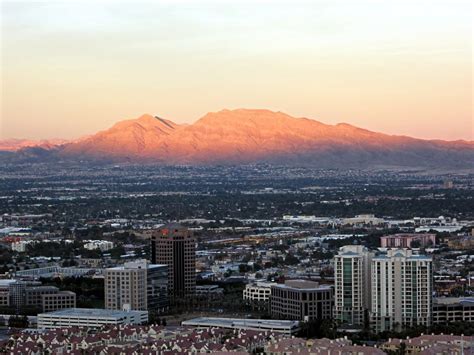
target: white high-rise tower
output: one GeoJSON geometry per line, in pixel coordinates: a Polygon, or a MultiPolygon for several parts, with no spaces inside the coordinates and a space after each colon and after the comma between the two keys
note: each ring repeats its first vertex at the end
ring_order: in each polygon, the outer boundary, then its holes
{"type": "Polygon", "coordinates": [[[372,258],[372,280],[371,284],[372,294],[371,318],[377,332],[392,329],[398,330],[408,326],[421,325],[430,326],[432,316],[432,297],[433,281],[432,258],[424,255],[416,255],[409,249],[393,249],[384,254],[372,258]]]}

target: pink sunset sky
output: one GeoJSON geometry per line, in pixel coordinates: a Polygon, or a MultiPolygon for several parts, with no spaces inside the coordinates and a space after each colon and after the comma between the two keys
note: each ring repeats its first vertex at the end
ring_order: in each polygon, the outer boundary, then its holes
{"type": "Polygon", "coordinates": [[[329,124],[344,122],[375,131],[425,138],[473,140],[472,93],[472,2],[468,0],[328,1],[30,1],[7,0],[1,2],[1,109],[0,138],[75,138],[107,128],[117,121],[150,113],[181,123],[193,122],[209,111],[238,108],[263,108],[316,119],[329,124]]]}

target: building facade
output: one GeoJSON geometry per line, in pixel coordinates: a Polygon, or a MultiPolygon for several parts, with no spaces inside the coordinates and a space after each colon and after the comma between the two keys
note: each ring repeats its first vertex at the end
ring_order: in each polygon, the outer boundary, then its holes
{"type": "Polygon", "coordinates": [[[282,320],[256,319],[223,318],[209,317],[201,317],[183,321],[181,325],[199,328],[205,328],[216,327],[226,329],[248,330],[261,331],[266,331],[276,333],[282,333],[290,335],[297,333],[300,329],[300,321],[282,320]]]}
{"type": "Polygon", "coordinates": [[[38,314],[37,320],[38,324],[37,325],[38,329],[51,329],[76,326],[80,327],[99,328],[108,325],[135,324],[140,325],[146,323],[148,320],[148,312],[144,311],[126,311],[95,309],[73,308],[71,309],[66,309],[53,312],[38,314]]]}
{"type": "Polygon", "coordinates": [[[0,288],[0,306],[5,307],[11,306],[10,305],[10,295],[9,291],[4,289],[0,288]]]}
{"type": "Polygon", "coordinates": [[[8,279],[4,280],[0,280],[0,306],[11,307],[15,307],[18,311],[23,307],[33,307],[43,311],[56,310],[66,308],[76,307],[76,293],[69,291],[60,291],[57,287],[51,286],[43,286],[38,282],[29,282],[12,279],[8,279]],[[48,299],[47,308],[46,309],[44,301],[45,297],[48,299]]]}
{"type": "Polygon", "coordinates": [[[147,311],[147,276],[146,263],[143,265],[127,264],[122,266],[106,269],[104,274],[105,308],[111,310],[122,310],[126,309],[147,311]]]}
{"type": "Polygon", "coordinates": [[[474,298],[463,298],[445,297],[440,298],[433,298],[433,324],[445,324],[455,322],[474,322],[474,298]]]}
{"type": "Polygon", "coordinates": [[[147,264],[147,306],[150,313],[156,314],[164,312],[168,308],[169,304],[168,299],[168,266],[159,264],[147,264]]]}
{"type": "Polygon", "coordinates": [[[61,291],[51,294],[46,294],[42,295],[42,312],[50,312],[59,310],[63,309],[76,308],[76,293],[69,291],[61,291]]]}
{"type": "Polygon", "coordinates": [[[393,249],[384,254],[372,258],[371,277],[372,302],[371,307],[371,320],[376,331],[397,330],[416,325],[422,325],[429,326],[432,321],[432,299],[433,281],[432,258],[424,255],[414,255],[410,249],[393,249]]]}
{"type": "Polygon", "coordinates": [[[471,234],[471,236],[467,235],[468,236],[451,236],[447,241],[448,246],[450,249],[463,250],[468,250],[474,248],[474,238],[471,234]]]}
{"type": "Polygon", "coordinates": [[[357,245],[342,246],[334,259],[335,296],[334,313],[337,320],[341,323],[356,326],[364,326],[368,319],[368,312],[371,306],[370,283],[370,272],[371,262],[373,255],[366,247],[357,245]]]}
{"type": "Polygon", "coordinates": [[[246,285],[243,291],[243,299],[251,303],[256,303],[254,304],[265,302],[269,302],[271,293],[271,287],[278,284],[273,282],[258,281],[256,282],[250,283],[246,285]]]}
{"type": "Polygon", "coordinates": [[[146,310],[154,314],[161,313],[168,308],[168,265],[150,264],[147,260],[143,259],[125,263],[121,266],[110,268],[105,270],[105,308],[115,310],[131,309],[132,310],[146,310]]]}
{"type": "Polygon", "coordinates": [[[345,218],[341,220],[342,225],[362,226],[373,225],[381,225],[385,223],[385,220],[382,218],[377,218],[375,215],[371,214],[361,214],[351,218],[345,218]]]}
{"type": "Polygon", "coordinates": [[[60,291],[57,287],[51,286],[34,286],[32,287],[27,287],[25,290],[25,306],[35,307],[42,308],[42,295],[51,295],[56,294],[60,291]]]}
{"type": "Polygon", "coordinates": [[[186,228],[178,224],[173,223],[164,226],[153,232],[151,239],[151,260],[153,264],[163,264],[168,265],[168,290],[171,297],[175,299],[195,294],[196,278],[196,242],[191,232],[186,228]]]}
{"type": "Polygon", "coordinates": [[[320,285],[316,282],[301,280],[289,280],[284,283],[271,286],[270,311],[273,318],[287,320],[299,320],[304,321],[318,319],[328,319],[332,318],[333,302],[333,291],[332,287],[324,285],[320,285]]]}
{"type": "Polygon", "coordinates": [[[381,247],[386,248],[402,248],[425,247],[432,246],[436,245],[436,234],[430,234],[400,233],[400,234],[389,235],[380,237],[381,247]]]}
{"type": "Polygon", "coordinates": [[[246,285],[243,291],[243,300],[254,309],[269,310],[270,306],[271,286],[278,284],[274,282],[260,281],[255,281],[257,282],[250,283],[246,285]]]}
{"type": "MultiPolygon", "coordinates": [[[[12,293],[18,282],[17,280],[3,279],[5,280],[0,280],[0,305],[3,306],[8,306],[13,305],[18,306],[15,301],[19,301],[17,300],[13,300],[12,293]]],[[[22,300],[20,306],[24,303],[22,300]]],[[[24,296],[24,292],[23,290],[23,294],[24,296]]],[[[23,284],[25,283],[20,283],[23,284]]]]}
{"type": "Polygon", "coordinates": [[[89,241],[85,241],[84,248],[90,250],[94,250],[107,251],[113,248],[114,247],[114,243],[110,241],[104,240],[87,240],[89,241]]]}

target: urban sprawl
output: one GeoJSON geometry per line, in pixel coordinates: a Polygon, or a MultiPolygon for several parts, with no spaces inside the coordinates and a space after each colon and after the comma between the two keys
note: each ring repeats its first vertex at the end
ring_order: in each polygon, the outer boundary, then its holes
{"type": "Polygon", "coordinates": [[[344,171],[252,165],[237,167],[169,167],[122,165],[112,166],[56,164],[8,165],[0,174],[0,354],[159,354],[192,353],[340,354],[474,354],[474,240],[474,180],[472,175],[413,171],[344,171]]]}

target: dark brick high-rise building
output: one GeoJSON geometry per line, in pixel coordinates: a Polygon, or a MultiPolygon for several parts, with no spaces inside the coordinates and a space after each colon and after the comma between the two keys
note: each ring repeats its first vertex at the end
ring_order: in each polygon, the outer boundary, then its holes
{"type": "Polygon", "coordinates": [[[151,237],[151,262],[154,264],[164,264],[168,265],[168,290],[172,298],[188,296],[195,293],[196,279],[196,259],[195,238],[189,229],[179,224],[173,223],[164,226],[154,231],[151,237]]]}

